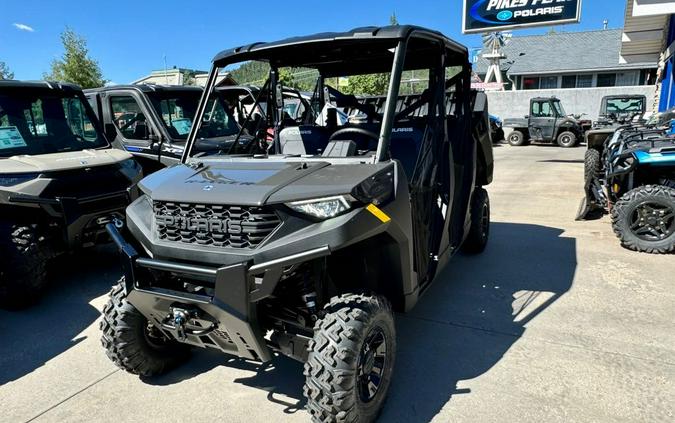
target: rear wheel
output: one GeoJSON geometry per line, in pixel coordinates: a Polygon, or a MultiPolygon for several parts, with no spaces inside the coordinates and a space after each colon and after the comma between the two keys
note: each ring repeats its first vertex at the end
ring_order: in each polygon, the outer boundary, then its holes
{"type": "Polygon", "coordinates": [[[462,247],[462,251],[471,254],[477,254],[483,252],[488,242],[490,226],[490,205],[488,193],[484,188],[477,186],[472,197],[471,212],[471,224],[469,233],[462,247]]]}
{"type": "Polygon", "coordinates": [[[611,215],[614,232],[620,239],[623,246],[634,251],[663,254],[675,251],[675,189],[663,186],[648,185],[631,190],[626,194],[613,206],[611,215]]]}
{"type": "Polygon", "coordinates": [[[46,269],[47,263],[51,256],[47,241],[39,232],[37,225],[13,226],[7,225],[0,228],[0,252],[3,256],[4,264],[0,266],[0,305],[5,308],[16,309],[23,308],[37,302],[47,283],[47,273],[46,269]]]}
{"type": "Polygon", "coordinates": [[[143,376],[152,376],[162,374],[187,360],[190,352],[189,346],[170,339],[148,321],[134,306],[127,302],[123,287],[124,277],[114,286],[110,294],[109,299],[103,310],[100,326],[102,333],[101,341],[107,355],[115,365],[131,373],[143,376]]]}
{"type": "Polygon", "coordinates": [[[560,147],[567,148],[575,147],[577,144],[577,135],[570,131],[565,131],[560,133],[557,138],[557,142],[560,147]]]}
{"type": "Polygon", "coordinates": [[[589,188],[591,186],[595,178],[599,176],[601,172],[601,161],[600,152],[594,149],[588,149],[585,154],[584,163],[585,188],[589,188]]]}
{"type": "Polygon", "coordinates": [[[390,383],[394,363],[396,346],[394,321],[391,309],[386,299],[376,296],[347,294],[333,298],[325,308],[326,315],[317,322],[314,328],[314,336],[309,345],[309,357],[305,367],[306,381],[304,391],[312,421],[317,422],[370,422],[376,419],[385,400],[390,383]]]}
{"type": "Polygon", "coordinates": [[[508,139],[508,143],[512,146],[522,146],[526,144],[525,138],[523,132],[517,130],[513,130],[509,135],[508,139]]]}

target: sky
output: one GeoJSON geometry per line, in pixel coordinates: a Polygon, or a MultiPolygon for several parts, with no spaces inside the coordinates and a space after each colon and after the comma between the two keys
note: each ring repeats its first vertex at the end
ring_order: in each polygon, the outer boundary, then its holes
{"type": "MultiPolygon", "coordinates": [[[[41,79],[43,74],[49,71],[52,60],[61,56],[63,51],[58,35],[68,26],[87,40],[91,56],[99,62],[105,78],[114,83],[127,83],[146,75],[153,70],[163,69],[165,55],[167,65],[208,71],[212,57],[221,50],[260,41],[272,41],[288,37],[328,31],[339,31],[361,26],[388,25],[390,14],[395,13],[400,24],[413,24],[435,29],[469,47],[481,47],[481,40],[479,35],[466,36],[461,33],[462,0],[342,0],[333,2],[318,0],[297,0],[285,2],[267,0],[245,1],[235,0],[227,1],[117,0],[113,2],[41,0],[2,0],[2,12],[0,16],[0,61],[5,62],[15,74],[16,79],[41,79]]],[[[581,23],[555,27],[560,31],[602,30],[603,19],[609,19],[609,28],[619,28],[623,25],[625,0],[583,0],[581,23]]],[[[514,31],[514,36],[545,33],[547,28],[514,31]]]]}

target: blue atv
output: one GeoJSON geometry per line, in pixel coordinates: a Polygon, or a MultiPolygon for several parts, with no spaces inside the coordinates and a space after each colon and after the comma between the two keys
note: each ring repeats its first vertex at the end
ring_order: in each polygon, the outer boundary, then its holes
{"type": "Polygon", "coordinates": [[[610,212],[614,231],[621,241],[623,246],[632,250],[650,253],[669,253],[675,251],[675,137],[670,126],[665,127],[627,125],[618,128],[606,142],[601,156],[599,151],[590,149],[586,155],[586,196],[579,213],[578,220],[600,215],[610,212]]]}

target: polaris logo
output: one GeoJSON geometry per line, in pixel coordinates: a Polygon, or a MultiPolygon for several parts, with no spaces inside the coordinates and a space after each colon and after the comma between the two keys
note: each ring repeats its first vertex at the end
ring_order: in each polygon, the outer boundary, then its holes
{"type": "Polygon", "coordinates": [[[222,234],[228,234],[237,235],[242,233],[242,227],[240,221],[191,217],[163,215],[155,215],[157,225],[173,229],[222,234]]]}
{"type": "Polygon", "coordinates": [[[394,133],[411,133],[415,130],[411,127],[406,127],[408,128],[393,128],[392,131],[394,133]]]}

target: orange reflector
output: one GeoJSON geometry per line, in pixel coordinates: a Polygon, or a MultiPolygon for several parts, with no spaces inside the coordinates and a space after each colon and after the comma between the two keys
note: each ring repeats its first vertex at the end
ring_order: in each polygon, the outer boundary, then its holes
{"type": "Polygon", "coordinates": [[[383,212],[383,211],[373,204],[369,204],[366,208],[367,210],[381,221],[384,223],[388,223],[391,219],[388,215],[383,212]]]}

